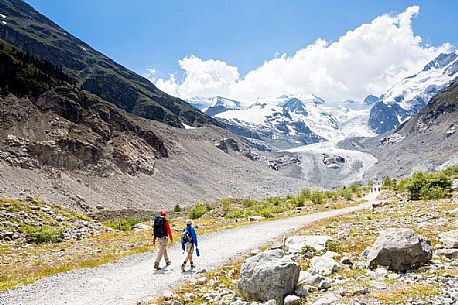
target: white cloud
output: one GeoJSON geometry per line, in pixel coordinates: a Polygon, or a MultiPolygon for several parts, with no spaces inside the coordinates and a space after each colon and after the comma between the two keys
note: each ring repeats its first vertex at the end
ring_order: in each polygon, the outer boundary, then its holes
{"type": "Polygon", "coordinates": [[[419,6],[414,6],[397,15],[384,15],[376,18],[369,24],[364,24],[340,37],[338,41],[330,43],[320,38],[310,45],[297,51],[293,56],[277,55],[241,78],[237,68],[218,60],[205,60],[192,56],[179,60],[180,67],[186,72],[182,82],[177,82],[174,75],[170,75],[168,79],[153,79],[154,83],[161,89],[171,94],[186,98],[197,96],[210,97],[220,95],[250,103],[260,97],[266,98],[289,94],[313,93],[330,101],[340,101],[348,99],[362,100],[368,94],[381,94],[403,78],[419,71],[429,61],[440,53],[449,51],[452,47],[447,44],[437,47],[422,45],[422,38],[414,34],[412,28],[412,18],[419,13],[419,6]]]}

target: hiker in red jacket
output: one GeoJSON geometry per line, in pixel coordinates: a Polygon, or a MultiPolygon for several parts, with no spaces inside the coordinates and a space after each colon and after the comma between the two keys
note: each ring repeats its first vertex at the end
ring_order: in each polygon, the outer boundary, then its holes
{"type": "Polygon", "coordinates": [[[154,264],[154,268],[157,270],[160,270],[159,264],[161,259],[163,255],[167,266],[169,266],[171,263],[168,256],[167,249],[168,239],[169,237],[171,242],[173,240],[171,231],[170,226],[166,218],[166,212],[163,210],[160,211],[160,216],[157,216],[154,221],[154,230],[153,245],[157,244],[156,243],[156,239],[158,240],[159,246],[157,257],[154,264]]]}

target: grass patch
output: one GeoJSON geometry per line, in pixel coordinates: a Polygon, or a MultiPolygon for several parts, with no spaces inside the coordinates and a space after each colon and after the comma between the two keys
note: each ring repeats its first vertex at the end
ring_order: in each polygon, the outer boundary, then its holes
{"type": "Polygon", "coordinates": [[[46,225],[41,227],[26,226],[24,229],[24,234],[25,232],[27,242],[32,243],[38,244],[45,243],[54,243],[61,242],[63,239],[62,234],[64,230],[63,228],[57,228],[46,225]]]}
{"type": "Polygon", "coordinates": [[[408,284],[403,287],[399,287],[385,291],[375,292],[371,293],[371,296],[380,301],[390,304],[395,304],[404,303],[411,299],[419,299],[421,300],[431,296],[438,295],[440,292],[439,287],[434,285],[422,284],[408,284]]]}
{"type": "Polygon", "coordinates": [[[111,219],[104,222],[103,224],[108,227],[121,231],[130,231],[136,224],[142,222],[139,220],[134,218],[130,218],[124,219],[119,218],[117,219],[111,219]]]}

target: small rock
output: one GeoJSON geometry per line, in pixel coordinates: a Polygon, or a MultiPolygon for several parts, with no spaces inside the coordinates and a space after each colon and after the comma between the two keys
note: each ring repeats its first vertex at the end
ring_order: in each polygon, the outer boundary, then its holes
{"type": "Polygon", "coordinates": [[[388,270],[386,268],[380,267],[378,268],[376,268],[375,271],[376,277],[380,277],[381,278],[386,277],[388,274],[388,270]]]}
{"type": "Polygon", "coordinates": [[[191,302],[195,300],[196,297],[195,296],[193,293],[185,293],[184,298],[185,302],[188,303],[186,302],[191,302]]]}
{"type": "Polygon", "coordinates": [[[306,285],[302,286],[301,286],[295,289],[297,290],[294,291],[294,295],[296,295],[302,298],[303,298],[307,295],[309,291],[306,286],[306,285]]]}
{"type": "Polygon", "coordinates": [[[247,220],[250,221],[258,221],[263,220],[266,218],[262,216],[249,216],[247,220]]]}
{"type": "Polygon", "coordinates": [[[318,285],[318,289],[322,289],[326,290],[330,288],[331,286],[331,282],[328,280],[325,279],[321,281],[318,285]]]}
{"type": "Polygon", "coordinates": [[[348,257],[343,257],[341,261],[341,264],[348,265],[353,265],[353,261],[348,257]]]}
{"type": "Polygon", "coordinates": [[[293,295],[287,295],[284,300],[284,305],[299,305],[301,302],[301,298],[299,296],[293,295]]]}
{"type": "Polygon", "coordinates": [[[375,281],[369,281],[368,284],[373,287],[377,289],[378,289],[382,290],[387,289],[387,285],[386,285],[383,283],[375,281]]]}
{"type": "Polygon", "coordinates": [[[458,248],[458,230],[450,230],[452,231],[444,232],[446,233],[439,234],[439,238],[442,244],[447,248],[458,248]]]}
{"type": "Polygon", "coordinates": [[[197,283],[201,285],[205,284],[207,282],[207,278],[205,277],[201,277],[197,279],[197,283]]]}
{"type": "Polygon", "coordinates": [[[322,275],[329,275],[336,271],[340,270],[340,265],[333,259],[325,256],[322,256],[318,257],[313,257],[311,260],[311,268],[308,270],[312,273],[318,273],[322,275]]]}
{"type": "Polygon", "coordinates": [[[458,258],[458,248],[454,248],[456,249],[438,249],[436,252],[437,255],[441,255],[447,257],[445,258],[453,259],[458,258]]]}
{"type": "Polygon", "coordinates": [[[328,236],[324,236],[316,235],[318,236],[311,235],[309,236],[296,236],[288,237],[285,242],[285,246],[287,251],[291,253],[301,253],[303,247],[307,246],[313,248],[318,251],[322,251],[325,249],[326,243],[332,239],[328,236]]]}
{"type": "Polygon", "coordinates": [[[253,249],[255,250],[250,251],[250,253],[253,257],[254,256],[258,254],[262,252],[258,249],[253,249]]]}
{"type": "Polygon", "coordinates": [[[133,231],[138,231],[151,230],[151,227],[142,223],[139,223],[135,224],[132,228],[133,231]]]}
{"type": "Polygon", "coordinates": [[[313,305],[330,305],[335,303],[339,301],[341,298],[340,296],[332,293],[329,293],[324,295],[312,304],[313,305]]]}

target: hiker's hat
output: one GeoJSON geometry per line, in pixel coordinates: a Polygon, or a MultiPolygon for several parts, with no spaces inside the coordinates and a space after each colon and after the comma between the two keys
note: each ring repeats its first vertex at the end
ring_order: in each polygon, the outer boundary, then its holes
{"type": "Polygon", "coordinates": [[[160,216],[164,216],[165,218],[166,214],[165,210],[161,210],[160,212],[160,216]]]}
{"type": "Polygon", "coordinates": [[[192,225],[192,221],[193,220],[189,219],[187,220],[186,221],[187,226],[188,225],[192,225]]]}

